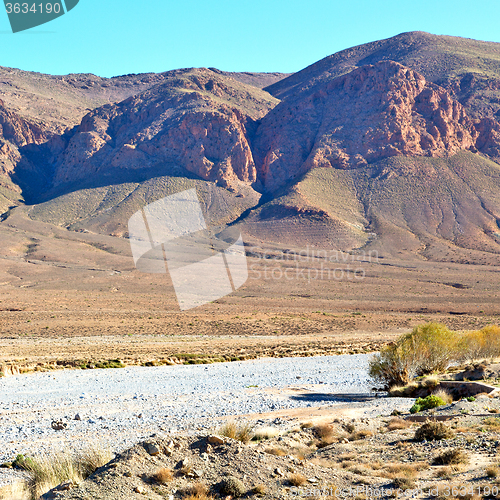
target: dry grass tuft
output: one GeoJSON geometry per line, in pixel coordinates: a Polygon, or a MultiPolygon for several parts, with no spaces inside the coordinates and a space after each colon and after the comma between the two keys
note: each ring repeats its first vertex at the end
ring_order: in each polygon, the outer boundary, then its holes
{"type": "Polygon", "coordinates": [[[489,430],[497,431],[500,430],[500,418],[496,417],[488,417],[483,420],[483,424],[487,425],[489,430]]]}
{"type": "Polygon", "coordinates": [[[205,485],[201,483],[195,483],[189,487],[188,491],[188,495],[186,500],[214,500],[213,496],[209,495],[209,488],[205,485]]]}
{"type": "Polygon", "coordinates": [[[354,441],[364,439],[368,437],[372,437],[374,434],[373,432],[367,429],[361,429],[363,430],[356,431],[352,433],[349,437],[349,441],[354,441]]]}
{"type": "Polygon", "coordinates": [[[266,449],[265,448],[265,452],[271,455],[278,456],[282,457],[287,455],[288,454],[286,450],[282,448],[278,447],[271,447],[266,449]]]}
{"type": "Polygon", "coordinates": [[[420,381],[420,385],[423,387],[428,388],[433,388],[439,385],[440,381],[439,377],[436,375],[430,375],[425,377],[420,381]]]}
{"type": "Polygon", "coordinates": [[[251,441],[253,437],[253,426],[249,423],[237,424],[234,420],[223,425],[217,432],[219,435],[233,439],[237,440],[245,444],[251,441]]]}
{"type": "Polygon", "coordinates": [[[99,446],[94,446],[88,448],[77,455],[73,455],[68,452],[46,456],[35,459],[21,457],[17,462],[18,466],[25,471],[27,477],[24,486],[25,490],[29,492],[31,499],[37,499],[51,489],[64,482],[71,482],[74,484],[78,484],[107,463],[113,458],[113,454],[109,451],[99,446]]]}
{"type": "Polygon", "coordinates": [[[397,488],[403,490],[412,489],[416,487],[416,484],[414,479],[409,477],[401,476],[393,478],[393,483],[396,489],[397,488]]]}
{"type": "Polygon", "coordinates": [[[267,490],[266,486],[262,484],[257,484],[259,485],[255,485],[251,490],[251,493],[258,495],[265,495],[267,490]]]}
{"type": "Polygon", "coordinates": [[[450,479],[452,476],[454,471],[453,471],[452,467],[446,466],[442,467],[436,471],[435,476],[442,479],[450,479]]]}
{"type": "Polygon", "coordinates": [[[279,435],[279,433],[280,433],[278,429],[274,427],[267,427],[256,430],[253,433],[252,441],[258,441],[271,439],[279,435]]]}
{"type": "Polygon", "coordinates": [[[500,468],[497,466],[491,466],[486,469],[486,473],[487,477],[492,479],[496,478],[500,476],[500,468]]]}
{"type": "Polygon", "coordinates": [[[302,474],[298,473],[293,473],[288,479],[289,483],[294,486],[298,487],[303,485],[307,482],[307,478],[302,474]]]}
{"type": "Polygon", "coordinates": [[[172,481],[174,477],[174,475],[173,471],[169,468],[164,467],[160,469],[152,476],[153,480],[160,484],[166,484],[172,481]]]}
{"type": "Polygon", "coordinates": [[[411,427],[411,423],[403,419],[396,417],[391,419],[389,423],[387,425],[387,429],[390,431],[406,429],[410,427],[411,427]]]}
{"type": "Polygon", "coordinates": [[[31,497],[25,488],[24,484],[20,482],[16,482],[16,483],[5,486],[0,488],[0,500],[29,500],[31,497]]]}
{"type": "Polygon", "coordinates": [[[431,394],[442,399],[445,404],[450,404],[454,401],[452,396],[447,390],[443,389],[439,389],[435,391],[431,394]]]}
{"type": "Polygon", "coordinates": [[[314,427],[313,430],[314,434],[316,435],[319,441],[317,444],[318,448],[323,448],[332,444],[338,441],[338,437],[334,428],[331,424],[322,424],[314,427]]]}

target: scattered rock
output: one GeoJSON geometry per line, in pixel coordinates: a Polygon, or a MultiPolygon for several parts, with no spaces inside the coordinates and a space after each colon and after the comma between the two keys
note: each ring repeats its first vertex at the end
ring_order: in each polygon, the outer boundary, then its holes
{"type": "Polygon", "coordinates": [[[154,456],[156,456],[160,454],[160,450],[159,449],[155,444],[151,443],[145,443],[145,446],[144,446],[149,455],[154,456]]]}
{"type": "Polygon", "coordinates": [[[210,435],[208,438],[208,442],[214,445],[220,446],[221,445],[225,444],[226,441],[221,437],[216,435],[210,435]]]}
{"type": "Polygon", "coordinates": [[[52,429],[57,430],[55,431],[63,430],[67,428],[67,424],[65,422],[61,421],[52,421],[51,425],[52,429]]]}

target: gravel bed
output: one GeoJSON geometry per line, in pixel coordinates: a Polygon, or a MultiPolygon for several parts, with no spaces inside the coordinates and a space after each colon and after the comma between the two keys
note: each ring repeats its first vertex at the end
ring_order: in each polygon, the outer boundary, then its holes
{"type": "MultiPolygon", "coordinates": [[[[0,379],[0,463],[11,460],[19,453],[30,455],[42,454],[54,449],[78,449],[96,441],[110,447],[116,453],[155,433],[182,432],[194,432],[220,425],[220,416],[252,414],[295,408],[346,404],[339,394],[370,394],[372,384],[367,376],[368,354],[298,358],[264,359],[207,365],[191,365],[94,370],[76,370],[29,374],[0,379]],[[54,431],[51,426],[52,421],[62,421],[67,424],[66,430],[54,431]],[[297,392],[286,390],[292,387],[304,389],[297,392]]],[[[374,414],[389,414],[396,406],[396,398],[378,398],[361,404],[374,414]]],[[[404,407],[411,407],[411,399],[398,401],[404,407]]]]}

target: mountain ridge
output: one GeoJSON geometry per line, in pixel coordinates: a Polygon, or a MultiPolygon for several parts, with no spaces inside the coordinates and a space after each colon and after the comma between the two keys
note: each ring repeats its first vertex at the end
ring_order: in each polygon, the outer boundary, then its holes
{"type": "MultiPolygon", "coordinates": [[[[3,141],[17,156],[0,148],[6,202],[0,198],[2,210],[23,202],[21,195],[34,206],[26,211],[27,217],[77,230],[88,229],[126,237],[126,220],[139,206],[191,185],[203,190],[204,183],[216,183],[235,209],[224,223],[235,223],[255,238],[284,243],[336,245],[346,251],[375,250],[382,254],[434,260],[451,259],[494,265],[500,264],[500,44],[413,32],[340,51],[292,75],[239,73],[234,75],[212,68],[180,69],[154,76],[128,75],[121,77],[126,93],[139,86],[140,90],[122,100],[88,109],[79,122],[58,134],[56,124],[41,130],[44,138],[12,142],[4,132],[3,141]],[[275,78],[280,80],[261,89],[259,85],[275,78]]],[[[39,124],[6,107],[2,115],[24,137],[39,124]]],[[[91,76],[75,79],[87,101],[92,93],[91,76]]]]}

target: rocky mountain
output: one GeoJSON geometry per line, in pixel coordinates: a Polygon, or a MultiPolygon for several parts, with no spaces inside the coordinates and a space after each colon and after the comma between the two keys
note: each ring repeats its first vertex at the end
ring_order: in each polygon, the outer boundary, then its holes
{"type": "Polygon", "coordinates": [[[230,208],[226,223],[236,222],[252,237],[282,244],[320,244],[350,250],[377,250],[381,254],[431,259],[500,264],[500,44],[413,32],[339,52],[293,75],[224,72],[213,68],[185,69],[154,75],[130,75],[116,79],[102,79],[89,75],[10,77],[26,96],[39,84],[40,91],[30,111],[10,94],[0,85],[9,101],[0,108],[4,189],[4,208],[27,201],[31,218],[54,224],[124,236],[128,217],[138,208],[182,187],[214,183],[225,190],[224,203],[230,208]]]}
{"type": "Polygon", "coordinates": [[[317,167],[324,167],[345,169],[360,168],[392,156],[429,156],[434,157],[449,156],[461,150],[476,150],[476,140],[479,134],[463,106],[443,88],[429,82],[419,73],[393,61],[382,61],[372,65],[364,66],[340,77],[318,83],[313,88],[302,91],[288,98],[263,119],[256,142],[261,177],[267,190],[274,190],[297,176],[317,167]]]}
{"type": "Polygon", "coordinates": [[[202,179],[216,182],[224,187],[240,182],[251,185],[257,183],[257,174],[249,141],[257,126],[257,121],[268,113],[279,101],[256,87],[244,84],[212,70],[199,69],[173,71],[161,84],[117,104],[101,107],[86,115],[79,126],[69,134],[70,138],[65,149],[55,159],[54,186],[77,181],[110,169],[128,170],[154,168],[162,164],[179,166],[202,179]]]}

